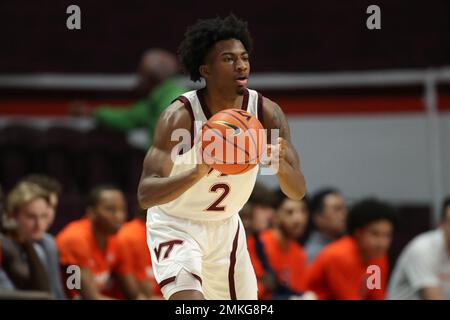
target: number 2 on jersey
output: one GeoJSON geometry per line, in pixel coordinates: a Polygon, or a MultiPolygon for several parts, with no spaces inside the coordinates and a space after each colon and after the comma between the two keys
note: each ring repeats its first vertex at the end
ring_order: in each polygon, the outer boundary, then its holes
{"type": "Polygon", "coordinates": [[[218,183],[211,186],[210,191],[211,192],[217,193],[221,192],[219,197],[209,206],[204,210],[209,211],[216,211],[214,212],[221,211],[225,211],[225,206],[220,204],[226,197],[229,193],[230,191],[230,187],[228,184],[224,183],[218,183]]]}

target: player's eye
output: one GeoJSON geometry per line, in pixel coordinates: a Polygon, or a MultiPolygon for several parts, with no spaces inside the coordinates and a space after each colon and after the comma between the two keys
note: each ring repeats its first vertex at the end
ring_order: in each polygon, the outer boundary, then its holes
{"type": "Polygon", "coordinates": [[[243,55],[242,60],[246,62],[249,61],[249,57],[248,56],[244,56],[243,55]]]}
{"type": "Polygon", "coordinates": [[[224,60],[224,62],[231,62],[234,60],[230,57],[225,57],[224,60]]]}

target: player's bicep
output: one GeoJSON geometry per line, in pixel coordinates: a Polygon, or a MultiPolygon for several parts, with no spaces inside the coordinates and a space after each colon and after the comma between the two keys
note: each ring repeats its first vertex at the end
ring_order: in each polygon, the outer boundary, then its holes
{"type": "Polygon", "coordinates": [[[281,137],[286,140],[288,146],[286,156],[287,154],[287,159],[292,165],[296,167],[300,167],[300,162],[299,157],[292,143],[291,137],[291,133],[289,125],[287,118],[279,105],[268,99],[264,97],[264,110],[263,108],[264,116],[264,125],[268,132],[268,141],[273,144],[276,141],[272,141],[273,137],[275,138],[276,136],[281,137]],[[275,136],[273,135],[276,131],[277,133],[275,136]]]}
{"type": "Polygon", "coordinates": [[[279,136],[290,142],[291,141],[291,137],[289,125],[287,119],[282,110],[280,106],[272,101],[264,97],[263,111],[264,125],[268,132],[269,137],[271,136],[272,130],[278,130],[278,136],[279,136]]]}
{"type": "Polygon", "coordinates": [[[170,153],[166,150],[160,148],[156,146],[152,146],[148,152],[144,160],[142,179],[149,177],[165,177],[169,175],[173,164],[172,163],[170,153]]]}
{"type": "Polygon", "coordinates": [[[188,128],[190,125],[190,119],[186,117],[186,110],[180,102],[175,102],[163,112],[157,122],[155,130],[153,143],[148,152],[144,160],[142,178],[154,176],[155,177],[165,177],[169,175],[173,165],[172,157],[174,156],[173,152],[179,142],[171,138],[175,129],[184,129],[189,132],[188,128]]]}

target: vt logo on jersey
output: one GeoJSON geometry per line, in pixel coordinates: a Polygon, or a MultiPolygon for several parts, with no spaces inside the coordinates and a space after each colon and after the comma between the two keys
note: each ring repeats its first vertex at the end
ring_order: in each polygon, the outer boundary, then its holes
{"type": "Polygon", "coordinates": [[[218,121],[213,121],[213,123],[225,126],[226,127],[234,130],[234,134],[235,136],[241,134],[242,132],[241,128],[233,124],[226,121],[220,120],[216,120],[218,121]]]}

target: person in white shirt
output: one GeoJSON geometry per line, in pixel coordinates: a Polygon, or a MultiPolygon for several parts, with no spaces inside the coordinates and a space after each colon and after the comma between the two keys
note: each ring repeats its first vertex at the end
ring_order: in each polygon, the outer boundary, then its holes
{"type": "Polygon", "coordinates": [[[438,228],[420,235],[413,239],[404,249],[399,258],[391,278],[388,290],[388,299],[393,300],[414,300],[418,299],[433,300],[450,299],[450,196],[444,201],[441,222],[438,228]]]}

